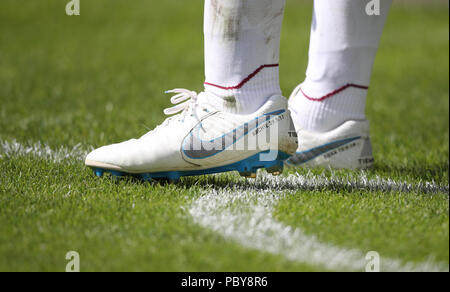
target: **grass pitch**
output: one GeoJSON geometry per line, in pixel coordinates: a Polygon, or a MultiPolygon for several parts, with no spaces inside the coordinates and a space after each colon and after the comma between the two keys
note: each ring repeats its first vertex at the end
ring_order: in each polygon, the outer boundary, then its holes
{"type": "MultiPolygon", "coordinates": [[[[375,65],[368,101],[368,112],[376,161],[371,171],[285,170],[285,178],[296,177],[319,183],[299,185],[291,188],[262,181],[248,182],[234,174],[182,179],[179,183],[167,185],[129,180],[97,179],[82,163],[82,155],[91,148],[139,136],[164,120],[162,110],[170,105],[164,90],[180,87],[201,91],[203,78],[202,1],[123,1],[115,0],[81,1],[81,17],[67,17],[64,11],[65,1],[49,0],[34,1],[3,0],[0,14],[0,271],[65,271],[65,254],[73,249],[81,255],[81,271],[303,271],[344,270],[345,262],[342,268],[298,257],[290,258],[276,249],[265,249],[235,233],[226,234],[219,228],[205,226],[195,219],[191,206],[212,192],[234,192],[238,197],[250,192],[244,205],[230,206],[245,215],[259,197],[249,191],[256,190],[279,196],[271,210],[274,221],[330,246],[365,252],[375,250],[384,258],[394,259],[404,265],[431,262],[448,269],[449,259],[449,53],[448,3],[426,6],[419,3],[394,5],[389,16],[375,65]],[[370,181],[374,184],[351,184],[347,181],[370,181]]],[[[288,0],[282,35],[281,54],[281,85],[285,96],[304,78],[312,7],[311,2],[288,0]]],[[[327,253],[320,245],[316,251],[327,253]]]]}

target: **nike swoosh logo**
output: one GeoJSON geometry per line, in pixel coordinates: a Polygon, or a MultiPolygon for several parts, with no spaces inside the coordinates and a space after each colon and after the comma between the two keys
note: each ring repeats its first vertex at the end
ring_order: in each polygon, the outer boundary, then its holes
{"type": "Polygon", "coordinates": [[[202,127],[202,122],[196,125],[186,137],[182,144],[182,153],[190,159],[204,159],[218,154],[225,150],[247,135],[252,131],[262,125],[273,119],[274,117],[279,116],[286,112],[286,110],[280,110],[271,112],[255,118],[251,121],[247,122],[225,134],[219,137],[209,140],[202,140],[199,134],[202,127]]]}
{"type": "Polygon", "coordinates": [[[354,137],[336,141],[319,146],[303,152],[298,152],[292,156],[289,160],[290,163],[295,164],[300,164],[304,163],[330,151],[340,147],[351,142],[361,138],[359,135],[358,137],[354,137]]]}

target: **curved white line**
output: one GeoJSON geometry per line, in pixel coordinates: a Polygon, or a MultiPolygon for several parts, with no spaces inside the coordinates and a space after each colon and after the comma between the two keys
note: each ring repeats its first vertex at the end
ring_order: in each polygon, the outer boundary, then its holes
{"type": "MultiPolygon", "coordinates": [[[[320,242],[315,236],[307,235],[299,228],[293,228],[275,220],[272,215],[273,208],[277,201],[284,195],[288,195],[298,190],[343,189],[364,189],[370,191],[390,191],[432,193],[444,192],[448,193],[450,187],[428,182],[415,184],[384,179],[377,177],[370,179],[363,173],[357,176],[333,177],[318,176],[310,174],[306,175],[290,175],[286,177],[273,177],[269,175],[262,175],[256,180],[250,180],[237,185],[233,189],[227,188],[211,191],[193,202],[189,210],[195,222],[247,247],[285,256],[289,260],[301,262],[316,266],[320,266],[330,270],[351,270],[362,271],[366,263],[364,254],[360,250],[343,248],[320,242]]],[[[29,155],[49,160],[56,163],[74,160],[79,161],[83,160],[92,147],[84,147],[79,144],[71,148],[61,147],[54,149],[45,144],[39,142],[25,145],[15,141],[6,141],[0,140],[0,157],[24,156],[29,155]]],[[[381,258],[382,271],[449,271],[448,265],[430,261],[418,264],[410,263],[403,263],[399,260],[381,258]]]]}
{"type": "MultiPolygon", "coordinates": [[[[332,270],[364,271],[366,263],[364,252],[354,249],[348,249],[321,242],[314,236],[308,235],[298,228],[293,228],[275,220],[272,215],[274,206],[281,197],[279,193],[280,187],[285,190],[294,185],[300,189],[309,189],[318,185],[327,185],[336,183],[324,177],[308,177],[293,175],[283,178],[276,178],[266,175],[252,183],[249,183],[250,187],[237,187],[233,189],[228,188],[211,191],[194,201],[189,210],[195,222],[204,227],[212,230],[246,247],[284,256],[286,259],[332,270]]],[[[405,263],[397,259],[390,259],[381,257],[381,271],[448,271],[448,265],[429,261],[418,264],[410,263],[405,263]]],[[[385,185],[377,188],[404,189],[408,186],[390,181],[384,181],[385,185]]],[[[363,183],[367,186],[376,186],[381,181],[367,180],[363,183]]],[[[407,185],[411,188],[417,188],[417,186],[407,185]]],[[[287,190],[288,194],[293,192],[287,190]]]]}

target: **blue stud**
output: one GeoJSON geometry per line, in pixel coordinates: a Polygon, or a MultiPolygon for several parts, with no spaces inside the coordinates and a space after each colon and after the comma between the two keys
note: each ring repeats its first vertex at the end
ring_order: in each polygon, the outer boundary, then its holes
{"type": "Polygon", "coordinates": [[[103,170],[101,169],[96,168],[95,170],[94,168],[94,173],[97,177],[101,177],[103,174],[103,170]]]}
{"type": "Polygon", "coordinates": [[[173,182],[177,182],[180,178],[180,174],[177,172],[170,172],[168,175],[168,177],[169,181],[173,182]]]}

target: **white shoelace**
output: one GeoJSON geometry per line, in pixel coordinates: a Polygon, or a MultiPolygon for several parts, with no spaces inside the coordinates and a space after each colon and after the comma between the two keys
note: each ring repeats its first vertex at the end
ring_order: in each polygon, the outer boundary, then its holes
{"type": "Polygon", "coordinates": [[[197,112],[198,102],[198,96],[205,93],[196,94],[197,92],[186,89],[177,88],[177,89],[168,90],[164,93],[174,93],[170,100],[175,106],[168,108],[164,109],[164,114],[169,115],[173,115],[181,112],[181,114],[169,117],[161,124],[141,137],[142,138],[147,137],[153,132],[159,128],[166,126],[172,121],[176,119],[179,121],[184,121],[185,117],[189,113],[199,121],[200,119],[197,112]]]}
{"type": "Polygon", "coordinates": [[[164,114],[169,115],[173,115],[182,112],[181,115],[178,115],[169,117],[161,124],[141,137],[142,138],[148,137],[153,132],[161,127],[167,126],[170,122],[176,118],[177,116],[179,121],[183,121],[187,113],[192,111],[193,115],[198,119],[198,116],[196,110],[197,105],[198,107],[197,100],[198,95],[195,91],[191,91],[186,89],[182,89],[178,88],[179,89],[174,89],[166,91],[165,93],[174,93],[177,95],[172,96],[170,100],[175,106],[168,108],[164,109],[164,114]]]}
{"type": "Polygon", "coordinates": [[[169,115],[175,114],[181,111],[185,111],[193,106],[197,106],[197,96],[198,96],[196,92],[185,89],[182,89],[178,88],[180,89],[175,89],[166,91],[165,93],[174,93],[177,95],[172,96],[170,100],[172,104],[176,105],[175,106],[168,108],[164,109],[164,114],[169,115]]]}

